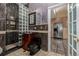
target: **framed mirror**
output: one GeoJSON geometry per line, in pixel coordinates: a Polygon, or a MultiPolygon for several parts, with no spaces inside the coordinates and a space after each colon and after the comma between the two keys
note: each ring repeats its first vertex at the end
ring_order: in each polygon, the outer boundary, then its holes
{"type": "Polygon", "coordinates": [[[29,16],[29,25],[35,25],[36,23],[36,12],[32,12],[34,13],[30,13],[29,16]]]}
{"type": "Polygon", "coordinates": [[[63,24],[61,23],[55,23],[54,26],[54,37],[57,38],[63,38],[63,24]]]}

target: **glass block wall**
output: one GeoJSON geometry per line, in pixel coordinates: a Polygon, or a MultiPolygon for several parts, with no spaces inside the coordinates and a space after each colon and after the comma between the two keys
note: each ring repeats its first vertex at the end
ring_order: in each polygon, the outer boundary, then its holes
{"type": "Polygon", "coordinates": [[[76,18],[77,14],[77,8],[76,3],[70,3],[69,6],[69,24],[68,22],[69,26],[69,33],[70,31],[69,36],[69,55],[74,56],[78,55],[77,54],[77,16],[76,18]]]}
{"type": "Polygon", "coordinates": [[[26,32],[28,29],[28,8],[22,4],[20,2],[19,7],[19,39],[21,44],[21,42],[23,33],[27,33],[26,32]]]}

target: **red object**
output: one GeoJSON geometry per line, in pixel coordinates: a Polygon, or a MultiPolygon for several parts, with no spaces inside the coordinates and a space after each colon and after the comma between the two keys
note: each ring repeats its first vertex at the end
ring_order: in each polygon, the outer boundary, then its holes
{"type": "Polygon", "coordinates": [[[28,50],[28,45],[30,44],[31,40],[31,34],[24,34],[22,42],[22,47],[24,50],[28,50]]]}

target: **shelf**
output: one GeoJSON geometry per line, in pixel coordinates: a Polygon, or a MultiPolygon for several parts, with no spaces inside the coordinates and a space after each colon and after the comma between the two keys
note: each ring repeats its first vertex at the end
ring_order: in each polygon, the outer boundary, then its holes
{"type": "Polygon", "coordinates": [[[48,31],[40,30],[29,30],[26,32],[31,32],[42,33],[48,33],[48,31]]]}
{"type": "Polygon", "coordinates": [[[0,34],[6,34],[6,31],[0,31],[0,34]]]}

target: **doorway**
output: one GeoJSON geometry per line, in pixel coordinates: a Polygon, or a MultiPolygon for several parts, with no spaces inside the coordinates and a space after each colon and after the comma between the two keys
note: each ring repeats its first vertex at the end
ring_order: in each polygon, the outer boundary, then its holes
{"type": "Polygon", "coordinates": [[[68,15],[67,4],[57,4],[57,5],[49,7],[48,10],[48,20],[49,18],[48,23],[48,29],[49,27],[48,32],[48,47],[49,51],[50,51],[63,55],[68,55],[67,51],[68,53],[68,16],[67,18],[68,15]]]}

